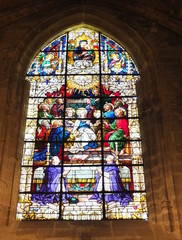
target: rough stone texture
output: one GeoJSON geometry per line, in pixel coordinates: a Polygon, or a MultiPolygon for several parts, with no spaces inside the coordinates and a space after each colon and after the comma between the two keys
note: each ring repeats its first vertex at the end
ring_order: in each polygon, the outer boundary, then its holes
{"type": "Polygon", "coordinates": [[[155,239],[174,240],[181,240],[182,230],[182,190],[181,186],[182,178],[182,114],[181,110],[182,100],[182,83],[181,78],[182,56],[182,0],[152,0],[148,1],[142,0],[135,0],[131,1],[125,0],[104,0],[80,0],[76,1],[56,0],[0,0],[0,46],[1,56],[0,63],[1,67],[0,76],[0,192],[0,233],[1,239],[24,240],[44,239],[49,240],[125,240],[142,239],[151,240],[155,239]],[[16,222],[15,218],[18,195],[20,168],[29,85],[24,79],[29,64],[39,49],[52,38],[77,24],[91,25],[108,35],[121,44],[128,50],[138,65],[141,76],[141,80],[137,86],[144,161],[145,161],[145,173],[149,214],[149,221],[115,221],[75,222],[71,221],[65,222],[16,222]]]}

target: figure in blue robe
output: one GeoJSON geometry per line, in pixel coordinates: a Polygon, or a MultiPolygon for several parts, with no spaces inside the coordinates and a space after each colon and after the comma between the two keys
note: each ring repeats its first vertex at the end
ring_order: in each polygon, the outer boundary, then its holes
{"type": "Polygon", "coordinates": [[[107,112],[104,112],[104,116],[105,118],[109,118],[109,123],[113,123],[116,117],[114,112],[115,111],[111,110],[107,112]]]}
{"type": "MultiPolygon", "coordinates": [[[[57,156],[61,159],[62,152],[62,148],[63,132],[63,126],[54,126],[54,124],[53,123],[53,127],[50,134],[48,139],[48,143],[50,143],[50,158],[54,157],[52,156],[57,156]]],[[[33,158],[35,162],[36,161],[45,161],[46,159],[47,145],[46,147],[43,151],[35,153],[33,158]]],[[[70,137],[70,133],[69,132],[65,130],[65,136],[64,134],[65,139],[68,139],[70,137]]]]}

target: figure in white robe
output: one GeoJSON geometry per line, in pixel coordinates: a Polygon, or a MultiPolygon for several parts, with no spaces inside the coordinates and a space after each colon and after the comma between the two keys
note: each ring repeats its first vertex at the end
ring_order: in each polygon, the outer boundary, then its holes
{"type": "Polygon", "coordinates": [[[76,120],[74,125],[72,133],[74,136],[75,137],[75,141],[73,145],[69,150],[72,153],[76,153],[80,151],[84,151],[89,149],[90,148],[97,148],[98,146],[98,145],[95,141],[97,137],[95,133],[93,125],[90,120],[87,119],[87,110],[84,108],[79,108],[77,111],[77,115],[79,119],[76,120]]]}

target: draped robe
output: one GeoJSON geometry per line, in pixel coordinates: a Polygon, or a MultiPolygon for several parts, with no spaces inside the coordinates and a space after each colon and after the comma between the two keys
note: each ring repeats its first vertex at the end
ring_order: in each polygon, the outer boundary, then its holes
{"type": "MultiPolygon", "coordinates": [[[[61,160],[62,158],[62,148],[63,132],[63,128],[61,125],[60,127],[54,128],[52,128],[51,132],[48,139],[48,143],[50,143],[50,158],[52,158],[54,156],[58,156],[61,160]]],[[[35,162],[36,161],[45,161],[46,159],[47,146],[43,151],[35,153],[33,158],[35,162]]],[[[70,137],[70,133],[69,132],[65,130],[65,139],[68,139],[70,137]]]]}
{"type": "MultiPolygon", "coordinates": [[[[43,181],[40,191],[37,193],[32,194],[32,201],[35,202],[39,203],[41,205],[45,205],[48,203],[58,203],[60,200],[60,195],[55,193],[59,191],[60,180],[61,168],[61,166],[55,166],[51,164],[50,166],[46,167],[46,169],[44,171],[45,175],[43,181]]],[[[64,178],[63,188],[65,192],[65,194],[62,195],[62,199],[63,203],[66,203],[66,199],[71,199],[72,197],[73,196],[67,193],[67,183],[66,178],[64,178]]]]}
{"type": "MultiPolygon", "coordinates": [[[[116,164],[114,163],[109,163],[111,164],[107,164],[107,166],[104,166],[104,180],[105,186],[104,186],[106,191],[110,191],[107,193],[105,193],[105,201],[108,203],[112,201],[117,202],[119,202],[122,207],[124,207],[128,205],[133,199],[132,195],[125,189],[124,188],[119,174],[120,172],[116,164]]],[[[102,190],[102,188],[100,187],[102,184],[102,176],[99,175],[99,173],[97,173],[96,180],[96,184],[94,190],[95,193],[94,194],[90,199],[97,199],[97,202],[102,202],[102,194],[98,192],[102,190]]]]}
{"type": "Polygon", "coordinates": [[[130,136],[129,135],[128,120],[125,118],[121,118],[123,119],[117,119],[111,124],[106,125],[106,129],[110,129],[114,131],[112,131],[108,132],[105,137],[105,141],[104,146],[109,146],[113,149],[116,150],[115,146],[115,142],[119,143],[118,144],[118,150],[120,151],[124,148],[126,141],[126,137],[130,136]],[[109,141],[116,141],[114,142],[107,142],[109,141]]]}

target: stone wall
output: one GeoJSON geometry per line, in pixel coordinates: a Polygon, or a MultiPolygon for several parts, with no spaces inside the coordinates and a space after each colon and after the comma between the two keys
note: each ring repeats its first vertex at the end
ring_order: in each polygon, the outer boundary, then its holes
{"type": "Polygon", "coordinates": [[[181,94],[182,83],[181,78],[182,54],[182,5],[180,0],[158,1],[153,0],[149,1],[140,0],[128,1],[107,0],[103,1],[88,0],[68,1],[61,0],[37,1],[24,0],[16,1],[7,0],[0,3],[0,47],[1,53],[0,64],[1,68],[0,75],[0,192],[0,235],[2,239],[27,239],[66,240],[70,239],[79,240],[102,240],[111,239],[115,240],[130,239],[175,239],[181,239],[182,227],[182,190],[181,186],[182,178],[182,118],[181,107],[182,103],[181,94]],[[29,64],[41,46],[57,35],[77,24],[89,25],[105,33],[124,46],[132,56],[137,64],[141,75],[141,79],[137,86],[138,100],[145,167],[145,173],[149,214],[149,221],[130,220],[114,221],[65,221],[59,222],[55,221],[47,222],[16,222],[15,218],[19,184],[20,169],[25,122],[29,88],[29,83],[24,80],[29,64]]]}

